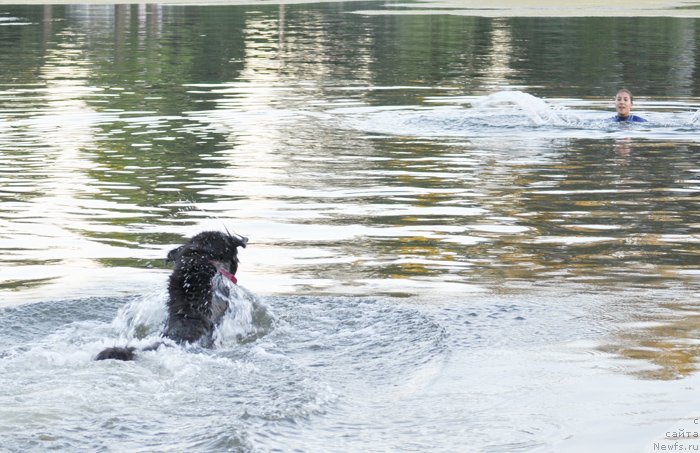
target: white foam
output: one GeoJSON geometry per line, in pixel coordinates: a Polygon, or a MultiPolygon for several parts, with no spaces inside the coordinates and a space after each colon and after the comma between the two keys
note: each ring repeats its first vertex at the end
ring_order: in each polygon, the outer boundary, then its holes
{"type": "Polygon", "coordinates": [[[133,300],[120,309],[112,323],[112,328],[117,331],[121,339],[130,340],[143,338],[155,334],[162,329],[167,319],[167,310],[166,305],[167,293],[164,289],[155,293],[133,300]]]}
{"type": "Polygon", "coordinates": [[[221,279],[228,287],[230,292],[228,297],[229,309],[220,323],[215,330],[213,337],[215,347],[223,347],[235,345],[236,343],[252,341],[268,332],[273,327],[274,319],[269,308],[259,300],[253,293],[242,287],[232,283],[226,279],[221,279]]]}

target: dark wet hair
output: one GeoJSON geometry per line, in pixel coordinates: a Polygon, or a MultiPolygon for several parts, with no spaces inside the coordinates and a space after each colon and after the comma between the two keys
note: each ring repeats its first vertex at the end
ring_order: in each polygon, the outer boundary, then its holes
{"type": "Polygon", "coordinates": [[[621,88],[617,91],[616,96],[616,97],[621,93],[627,93],[629,96],[632,103],[634,102],[633,97],[633,95],[631,91],[625,88],[621,88]]]}

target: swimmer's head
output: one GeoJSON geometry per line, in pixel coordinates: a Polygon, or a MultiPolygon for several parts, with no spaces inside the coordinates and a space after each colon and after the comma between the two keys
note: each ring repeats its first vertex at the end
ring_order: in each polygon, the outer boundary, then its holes
{"type": "Polygon", "coordinates": [[[631,92],[624,88],[619,90],[616,95],[615,102],[616,110],[619,117],[626,118],[631,114],[631,110],[633,105],[633,96],[631,92]]]}

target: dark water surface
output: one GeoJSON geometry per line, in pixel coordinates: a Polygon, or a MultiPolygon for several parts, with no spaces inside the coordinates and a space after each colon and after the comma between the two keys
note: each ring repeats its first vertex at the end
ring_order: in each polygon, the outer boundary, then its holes
{"type": "Polygon", "coordinates": [[[466,445],[474,450],[639,451],[694,410],[698,348],[700,268],[700,24],[696,19],[648,18],[486,18],[431,15],[364,15],[353,11],[392,9],[379,2],[277,6],[0,6],[0,236],[0,385],[11,390],[0,398],[0,435],[11,450],[73,449],[151,451],[174,450],[454,451],[466,445]],[[94,364],[88,359],[101,348],[119,341],[147,342],[162,322],[166,251],[195,232],[224,227],[250,237],[238,279],[268,307],[274,322],[260,333],[255,319],[230,320],[214,353],[156,352],[133,364],[94,364]],[[650,122],[632,125],[611,123],[615,90],[623,85],[635,90],[635,111],[650,122]],[[260,335],[239,345],[239,333],[250,331],[260,335]],[[99,397],[65,399],[99,388],[99,397]]]}

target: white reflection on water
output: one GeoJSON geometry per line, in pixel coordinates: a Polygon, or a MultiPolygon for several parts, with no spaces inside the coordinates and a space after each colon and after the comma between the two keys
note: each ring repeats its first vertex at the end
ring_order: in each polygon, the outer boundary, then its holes
{"type": "MultiPolygon", "coordinates": [[[[49,225],[36,238],[52,245],[14,249],[11,255],[28,265],[59,259],[61,267],[49,265],[34,280],[58,277],[56,291],[80,268],[95,275],[93,260],[158,260],[171,244],[143,248],[136,239],[91,241],[73,232],[90,231],[90,235],[171,233],[188,235],[204,228],[230,227],[254,239],[243,270],[252,281],[287,281],[274,291],[287,291],[297,285],[338,293],[377,291],[376,284],[383,281],[389,294],[402,285],[411,293],[408,277],[452,287],[466,269],[480,270],[485,265],[514,269],[541,261],[547,245],[573,247],[571,253],[592,257],[605,255],[604,250],[576,251],[576,247],[623,244],[657,248],[668,242],[694,244],[697,234],[668,231],[653,236],[613,219],[616,206],[657,202],[688,203],[697,190],[695,167],[680,156],[659,155],[654,158],[679,160],[681,173],[669,181],[654,182],[627,175],[600,186],[585,182],[586,172],[614,176],[633,162],[647,166],[647,153],[656,153],[654,142],[672,135],[684,144],[695,139],[692,118],[660,111],[647,116],[653,121],[638,128],[606,122],[609,113],[597,110],[598,101],[554,102],[516,91],[469,98],[443,98],[443,105],[410,107],[364,107],[299,110],[263,107],[313,93],[240,83],[233,85],[192,85],[192,95],[218,98],[216,109],[166,116],[137,112],[96,113],[83,101],[62,102],[61,94],[71,99],[82,90],[60,88],[43,115],[8,121],[11,132],[2,139],[8,147],[25,140],[45,153],[32,152],[26,172],[10,176],[4,190],[12,197],[4,204],[7,239],[14,242],[37,232],[25,224],[49,225]],[[140,142],[175,136],[219,137],[218,149],[206,154],[167,157],[167,148],[141,148],[140,142]],[[577,147],[605,148],[615,139],[615,154],[603,168],[577,147]],[[143,205],[139,198],[171,193],[177,198],[186,189],[202,200],[163,201],[159,206],[143,205]],[[305,261],[313,248],[326,258],[325,265],[305,261]],[[132,139],[123,152],[117,134],[132,139]],[[373,278],[378,271],[399,281],[373,278]],[[572,164],[570,153],[578,153],[579,164],[572,164]],[[140,192],[151,184],[152,195],[140,192]],[[143,172],[156,175],[150,183],[143,172]],[[148,164],[141,156],[159,160],[148,164]],[[550,207],[539,204],[550,197],[550,207]],[[115,148],[100,150],[106,142],[115,148]]],[[[645,273],[650,268],[631,266],[619,253],[621,269],[645,273]]],[[[466,291],[485,282],[481,278],[461,279],[466,291]]],[[[675,215],[647,215],[649,220],[663,224],[675,215]]],[[[4,273],[11,282],[23,273],[19,268],[4,273]]],[[[583,272],[598,281],[594,263],[583,272]]],[[[513,275],[527,275],[525,266],[513,275]]]]}

